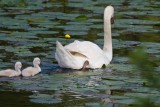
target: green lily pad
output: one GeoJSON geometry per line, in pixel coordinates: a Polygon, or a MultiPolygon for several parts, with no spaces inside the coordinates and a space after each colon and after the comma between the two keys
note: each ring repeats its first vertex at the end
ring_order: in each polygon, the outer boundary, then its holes
{"type": "Polygon", "coordinates": [[[32,99],[30,99],[32,102],[45,104],[45,103],[47,104],[51,104],[55,103],[53,104],[60,103],[61,103],[61,98],[54,98],[53,95],[45,94],[37,94],[39,95],[34,95],[28,96],[32,99]]]}
{"type": "Polygon", "coordinates": [[[85,15],[79,15],[81,16],[77,16],[76,19],[76,20],[81,21],[87,20],[89,18],[85,15]]]}
{"type": "Polygon", "coordinates": [[[113,97],[113,102],[116,103],[121,104],[125,104],[130,105],[135,103],[135,100],[130,98],[122,98],[124,97],[118,99],[114,98],[113,97]]]}

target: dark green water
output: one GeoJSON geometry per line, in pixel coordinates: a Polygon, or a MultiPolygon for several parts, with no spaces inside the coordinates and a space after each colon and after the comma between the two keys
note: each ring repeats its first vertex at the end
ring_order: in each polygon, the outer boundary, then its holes
{"type": "Polygon", "coordinates": [[[159,90],[152,89],[144,85],[145,81],[140,77],[138,73],[133,70],[133,66],[129,61],[129,53],[136,48],[142,46],[146,48],[146,52],[153,58],[153,62],[158,71],[160,71],[160,4],[159,0],[83,0],[49,0],[49,2],[45,3],[41,0],[0,0],[0,69],[13,68],[14,63],[18,60],[22,62],[24,68],[32,64],[33,58],[37,56],[41,58],[42,62],[42,73],[35,76],[27,78],[21,77],[8,78],[6,77],[0,77],[0,107],[85,107],[129,107],[133,105],[136,97],[160,96],[159,90]],[[54,57],[55,49],[55,42],[58,40],[64,45],[73,41],[76,39],[81,40],[88,40],[98,44],[101,48],[103,44],[103,10],[108,5],[112,5],[115,9],[115,23],[112,28],[113,48],[114,53],[112,63],[104,69],[89,70],[85,72],[59,68],[54,57]],[[71,35],[71,39],[65,39],[64,36],[67,33],[71,35]]]}

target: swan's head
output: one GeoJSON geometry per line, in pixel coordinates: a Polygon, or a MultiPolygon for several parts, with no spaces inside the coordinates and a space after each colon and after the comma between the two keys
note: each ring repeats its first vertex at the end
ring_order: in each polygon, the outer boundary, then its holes
{"type": "Polygon", "coordinates": [[[113,25],[114,21],[114,8],[111,6],[107,6],[104,11],[104,19],[106,20],[110,20],[113,25]]]}
{"type": "Polygon", "coordinates": [[[20,62],[16,62],[15,65],[15,69],[18,70],[22,68],[22,63],[20,62]]]}
{"type": "Polygon", "coordinates": [[[40,58],[36,57],[35,59],[34,57],[33,64],[35,66],[40,65],[40,58]]]}

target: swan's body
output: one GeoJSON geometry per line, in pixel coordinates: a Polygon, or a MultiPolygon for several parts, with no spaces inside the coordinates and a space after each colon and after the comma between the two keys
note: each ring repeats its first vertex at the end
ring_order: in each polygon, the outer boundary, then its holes
{"type": "Polygon", "coordinates": [[[55,57],[58,62],[59,66],[63,68],[81,69],[86,61],[87,61],[90,63],[85,67],[94,69],[96,68],[100,68],[104,65],[102,64],[108,65],[112,59],[112,47],[111,30],[111,18],[113,17],[114,9],[112,6],[107,6],[104,11],[104,45],[103,50],[97,45],[91,42],[87,41],[81,41],[75,40],[74,42],[67,45],[63,47],[60,42],[57,41],[56,44],[56,50],[55,57]]]}
{"type": "Polygon", "coordinates": [[[15,70],[10,69],[2,70],[0,72],[0,76],[3,76],[12,77],[21,75],[21,70],[20,70],[22,66],[21,62],[16,62],[15,65],[15,70]]]}
{"type": "Polygon", "coordinates": [[[40,59],[36,57],[35,59],[34,57],[33,63],[34,67],[28,67],[23,70],[22,71],[22,76],[28,77],[29,76],[33,76],[39,73],[40,71],[41,73],[41,69],[39,65],[40,65],[40,59]]]}

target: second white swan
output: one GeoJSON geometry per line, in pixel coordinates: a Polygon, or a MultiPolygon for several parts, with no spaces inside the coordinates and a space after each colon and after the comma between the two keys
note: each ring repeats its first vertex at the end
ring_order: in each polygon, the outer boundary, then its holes
{"type": "Polygon", "coordinates": [[[56,50],[55,57],[60,67],[65,68],[78,69],[89,68],[93,69],[98,68],[100,68],[104,65],[102,64],[108,65],[112,59],[112,45],[111,28],[111,19],[113,18],[114,14],[114,8],[111,6],[107,6],[104,11],[104,45],[102,50],[98,45],[97,45],[89,41],[81,41],[75,40],[74,42],[67,45],[63,47],[60,42],[57,41],[56,44],[56,50]]]}

